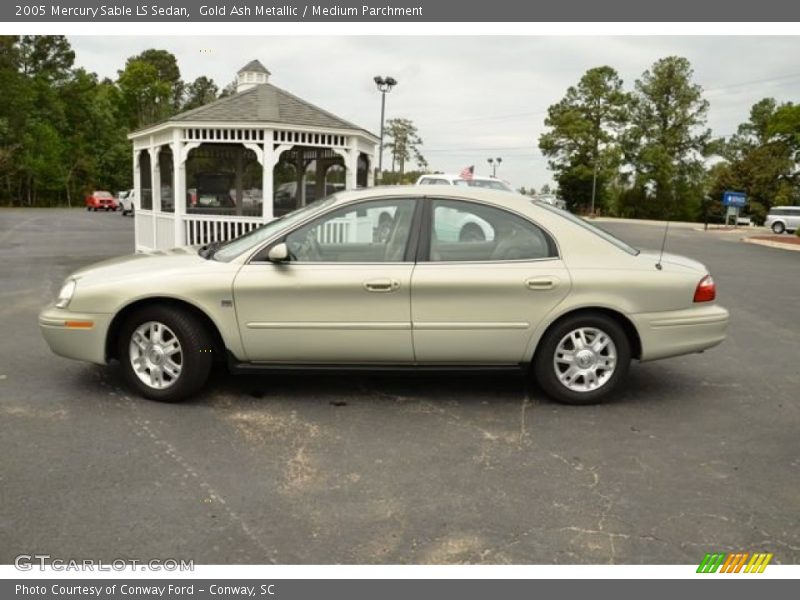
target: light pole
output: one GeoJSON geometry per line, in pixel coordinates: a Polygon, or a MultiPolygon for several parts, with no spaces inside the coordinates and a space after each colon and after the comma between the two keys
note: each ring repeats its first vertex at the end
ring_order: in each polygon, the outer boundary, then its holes
{"type": "Polygon", "coordinates": [[[496,170],[500,163],[502,163],[502,158],[498,157],[496,158],[488,158],[487,160],[490,165],[492,169],[492,177],[496,177],[496,170]]]}
{"type": "Polygon", "coordinates": [[[384,130],[385,106],[385,102],[386,94],[399,82],[390,76],[375,76],[374,81],[378,90],[381,94],[381,107],[380,130],[379,158],[377,183],[379,183],[382,179],[382,164],[383,152],[384,130]]]}

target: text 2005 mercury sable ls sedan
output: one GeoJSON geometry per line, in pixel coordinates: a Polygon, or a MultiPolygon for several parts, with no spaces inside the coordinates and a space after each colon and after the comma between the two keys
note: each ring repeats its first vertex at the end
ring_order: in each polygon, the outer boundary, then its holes
{"type": "Polygon", "coordinates": [[[162,401],[179,401],[202,388],[215,358],[225,358],[234,371],[341,368],[493,369],[530,367],[544,392],[560,401],[582,405],[598,401],[620,386],[633,357],[643,361],[702,351],[724,340],[729,313],[715,303],[715,286],[704,265],[684,257],[640,251],[564,211],[506,192],[447,186],[423,186],[340,193],[314,203],[228,243],[125,256],[75,271],[66,281],[55,303],[44,309],[39,318],[41,330],[52,350],[61,356],[103,364],[117,358],[130,384],[143,396],[162,401]],[[467,226],[483,235],[463,235],[467,226]]]}

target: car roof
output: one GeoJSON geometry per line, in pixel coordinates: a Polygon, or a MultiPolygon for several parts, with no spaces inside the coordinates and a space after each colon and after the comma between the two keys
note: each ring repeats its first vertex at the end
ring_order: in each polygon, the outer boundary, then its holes
{"type": "Polygon", "coordinates": [[[511,208],[520,208],[520,202],[524,202],[526,206],[534,205],[530,197],[514,192],[479,187],[432,184],[424,185],[384,186],[378,186],[356,190],[338,192],[336,204],[342,204],[363,199],[398,197],[435,198],[474,200],[511,208]]]}
{"type": "MultiPolygon", "coordinates": [[[[429,173],[420,176],[419,179],[428,178],[446,179],[464,181],[470,181],[459,174],[436,173],[434,174],[429,173]]],[[[491,181],[498,181],[502,182],[504,181],[496,177],[477,175],[473,175],[470,180],[491,181]]]]}

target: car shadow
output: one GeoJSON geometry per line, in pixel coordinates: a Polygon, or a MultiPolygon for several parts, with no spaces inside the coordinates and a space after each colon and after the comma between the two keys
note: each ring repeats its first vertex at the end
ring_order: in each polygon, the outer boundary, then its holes
{"type": "MultiPolygon", "coordinates": [[[[334,407],[344,407],[356,404],[390,402],[417,402],[475,404],[518,404],[526,398],[532,403],[581,409],[557,403],[546,396],[526,372],[459,371],[427,372],[364,372],[342,371],[233,375],[222,365],[216,365],[203,389],[195,396],[186,400],[182,404],[213,406],[221,403],[285,401],[294,399],[329,404],[334,407]]],[[[676,395],[693,401],[694,391],[698,396],[704,392],[699,380],[688,373],[681,373],[681,394],[676,394],[675,373],[658,363],[634,364],[630,368],[627,383],[603,404],[623,405],[672,400],[676,395]]],[[[140,398],[126,383],[119,364],[112,364],[107,367],[97,366],[90,367],[97,377],[91,379],[116,388],[132,399],[140,398]]],[[[86,392],[87,384],[85,376],[79,373],[76,377],[76,383],[86,392]]]]}

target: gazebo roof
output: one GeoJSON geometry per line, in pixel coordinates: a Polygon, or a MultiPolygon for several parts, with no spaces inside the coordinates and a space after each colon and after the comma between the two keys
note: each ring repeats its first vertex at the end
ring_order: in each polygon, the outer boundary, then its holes
{"type": "Polygon", "coordinates": [[[376,137],[370,132],[269,83],[265,83],[188,111],[170,117],[166,122],[268,122],[282,124],[334,129],[340,129],[364,131],[371,136],[376,137]]]}
{"type": "Polygon", "coordinates": [[[249,72],[254,72],[265,73],[270,76],[271,72],[258,60],[253,60],[239,70],[238,73],[249,72]]]}

